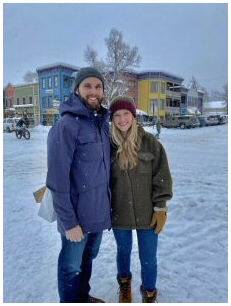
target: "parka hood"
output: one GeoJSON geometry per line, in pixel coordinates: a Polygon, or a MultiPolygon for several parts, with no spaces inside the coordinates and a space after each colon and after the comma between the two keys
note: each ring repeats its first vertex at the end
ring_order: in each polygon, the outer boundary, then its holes
{"type": "MultiPolygon", "coordinates": [[[[93,110],[92,110],[88,107],[87,106],[77,94],[73,93],[72,93],[69,99],[61,104],[59,109],[60,115],[61,116],[62,116],[67,113],[68,113],[72,114],[76,116],[80,116],[91,117],[94,112],[93,110]]],[[[103,107],[101,105],[100,113],[103,114],[107,113],[107,110],[103,107]]]]}

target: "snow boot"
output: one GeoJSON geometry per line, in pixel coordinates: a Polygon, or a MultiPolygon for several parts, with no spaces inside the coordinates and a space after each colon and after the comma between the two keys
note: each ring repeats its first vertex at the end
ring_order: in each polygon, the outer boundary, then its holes
{"type": "Polygon", "coordinates": [[[151,291],[149,291],[143,290],[142,286],[140,286],[140,290],[142,297],[142,303],[157,303],[157,290],[151,291]]]}
{"type": "Polygon", "coordinates": [[[132,303],[132,296],[131,283],[132,277],[130,276],[126,277],[117,277],[117,281],[118,281],[120,287],[119,290],[119,303],[132,303]]]}

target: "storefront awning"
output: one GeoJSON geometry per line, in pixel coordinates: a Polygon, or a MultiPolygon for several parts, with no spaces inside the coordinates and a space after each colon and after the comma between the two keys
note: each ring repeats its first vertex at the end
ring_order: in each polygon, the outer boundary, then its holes
{"type": "Polygon", "coordinates": [[[16,109],[17,108],[28,108],[36,106],[33,104],[23,104],[21,105],[14,105],[12,106],[16,109]]]}
{"type": "Polygon", "coordinates": [[[57,109],[46,109],[45,111],[44,109],[44,114],[47,115],[54,115],[59,114],[59,110],[57,109]]]}

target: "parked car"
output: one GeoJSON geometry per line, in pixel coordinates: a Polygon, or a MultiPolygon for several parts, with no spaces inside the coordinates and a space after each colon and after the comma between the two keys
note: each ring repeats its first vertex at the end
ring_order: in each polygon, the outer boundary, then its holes
{"type": "Polygon", "coordinates": [[[11,132],[16,130],[16,125],[19,119],[17,118],[7,118],[3,119],[3,131],[11,132]]]}
{"type": "Polygon", "coordinates": [[[224,115],[218,115],[218,124],[221,124],[219,125],[224,124],[226,123],[226,119],[224,115]]]}
{"type": "Polygon", "coordinates": [[[206,116],[205,117],[206,125],[208,126],[215,125],[224,124],[225,122],[225,121],[222,115],[208,115],[206,116]]]}
{"type": "Polygon", "coordinates": [[[162,127],[172,128],[176,128],[180,127],[182,129],[188,128],[192,128],[199,127],[200,124],[196,116],[190,115],[181,115],[177,116],[172,116],[164,120],[162,124],[164,126],[162,127]]]}
{"type": "Polygon", "coordinates": [[[228,123],[228,115],[223,115],[224,122],[227,123],[228,123]]]}

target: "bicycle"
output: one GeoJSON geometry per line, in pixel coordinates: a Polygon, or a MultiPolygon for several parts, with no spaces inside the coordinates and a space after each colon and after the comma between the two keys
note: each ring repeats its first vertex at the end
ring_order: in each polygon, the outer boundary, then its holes
{"type": "Polygon", "coordinates": [[[28,140],[30,139],[30,133],[28,129],[24,127],[19,127],[21,128],[17,128],[15,132],[16,132],[16,136],[19,140],[20,139],[23,137],[28,140]]]}

